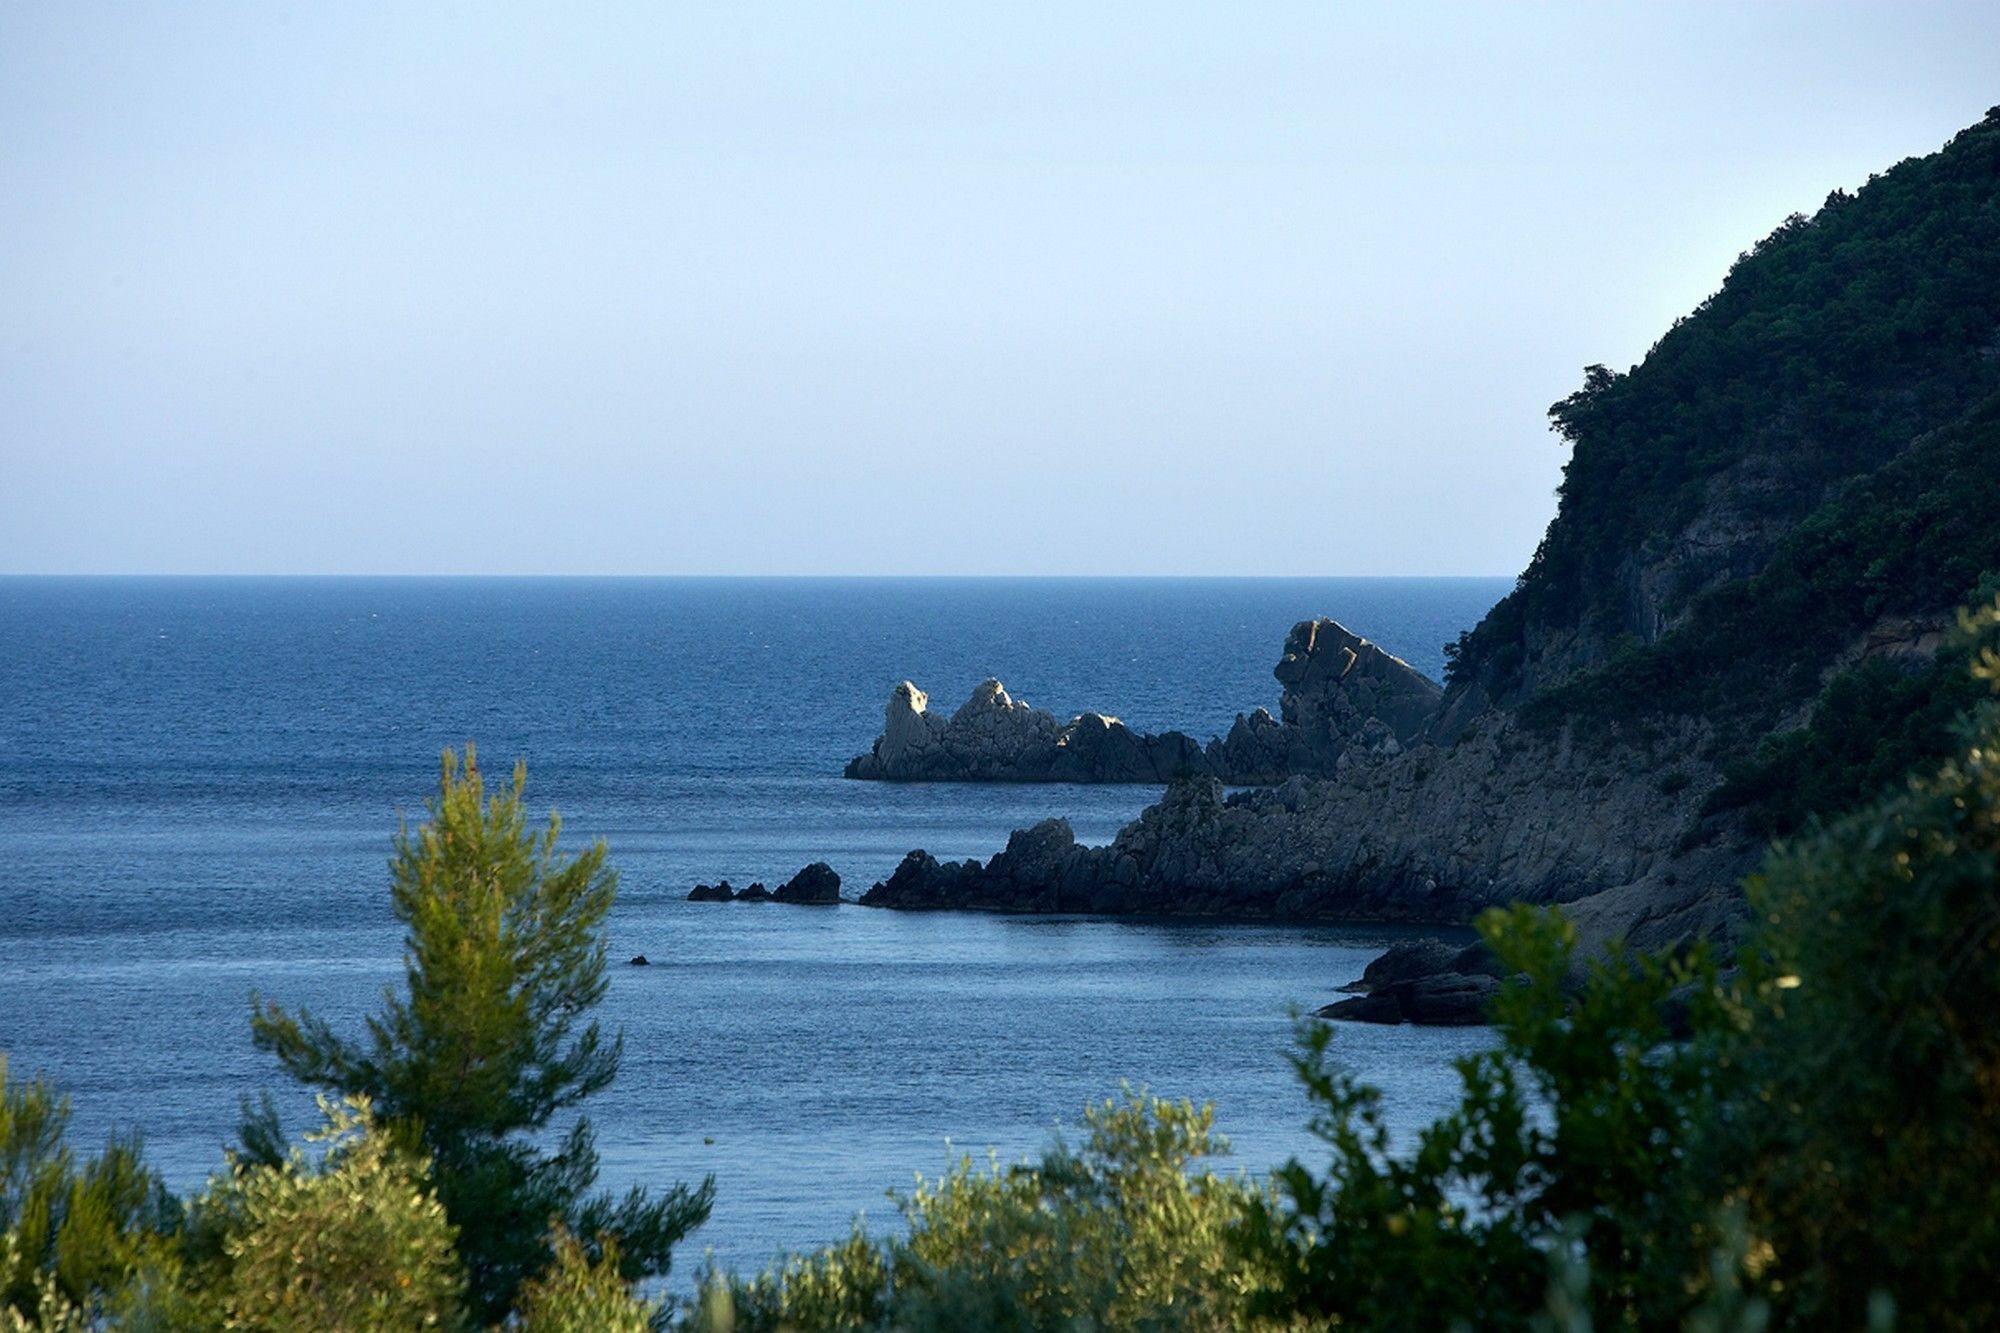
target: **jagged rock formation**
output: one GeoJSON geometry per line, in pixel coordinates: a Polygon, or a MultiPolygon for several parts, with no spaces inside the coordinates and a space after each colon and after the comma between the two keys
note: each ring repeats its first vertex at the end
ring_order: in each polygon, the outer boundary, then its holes
{"type": "Polygon", "coordinates": [[[1455,647],[1446,689],[1428,701],[1322,621],[1286,655],[1283,719],[1250,715],[1207,752],[1208,775],[1179,783],[1104,848],[1077,847],[1060,824],[1020,833],[993,862],[941,866],[918,852],[863,900],[889,906],[1188,913],[1454,923],[1504,900],[1564,903],[1589,940],[1623,934],[1645,948],[1727,931],[1737,909],[1736,885],[1775,831],[1867,799],[1880,784],[1949,750],[1952,713],[1978,691],[1964,689],[1964,651],[1937,645],[1953,608],[2000,583],[2000,214],[2000,109],[1935,155],[1898,165],[1852,197],[1837,193],[1814,219],[1794,218],[1739,262],[1722,289],[1623,376],[1598,367],[1551,414],[1573,448],[1555,521],[1516,590],[1455,647]],[[1224,797],[1217,775],[1284,782],[1224,797]]]}
{"type": "Polygon", "coordinates": [[[883,732],[869,752],[850,761],[844,773],[849,778],[892,781],[1163,782],[1203,764],[1201,751],[1192,739],[1176,731],[1153,736],[1136,732],[1117,719],[1089,712],[1062,724],[1049,712],[1012,698],[997,679],[983,682],[948,720],[929,711],[927,694],[907,680],[895,688],[886,707],[883,732]]]}
{"type": "Polygon", "coordinates": [[[948,720],[929,712],[927,694],[908,680],[896,686],[885,709],[884,728],[869,753],[850,761],[844,773],[848,778],[899,781],[1161,782],[1179,777],[1215,776],[1233,784],[1275,784],[1294,774],[1331,774],[1351,749],[1377,756],[1395,753],[1423,733],[1443,698],[1443,687],[1333,620],[1324,618],[1295,625],[1274,674],[1283,686],[1280,721],[1263,709],[1238,717],[1229,734],[1199,748],[1185,733],[1140,734],[1114,718],[1086,712],[1062,724],[1052,714],[1011,698],[998,680],[988,679],[948,720]]]}
{"type": "Polygon", "coordinates": [[[726,879],[714,885],[698,884],[687,894],[687,902],[776,902],[797,905],[838,905],[841,901],[840,892],[841,878],[824,861],[807,865],[774,892],[760,882],[753,883],[738,892],[726,879]]]}
{"type": "Polygon", "coordinates": [[[1349,753],[1375,758],[1396,754],[1426,733],[1441,706],[1444,688],[1399,659],[1331,619],[1301,622],[1292,629],[1273,674],[1283,686],[1280,721],[1261,708],[1249,716],[1239,715],[1227,736],[1210,743],[1205,753],[1208,773],[1232,784],[1273,784],[1295,775],[1324,776],[1336,772],[1349,753]]]}

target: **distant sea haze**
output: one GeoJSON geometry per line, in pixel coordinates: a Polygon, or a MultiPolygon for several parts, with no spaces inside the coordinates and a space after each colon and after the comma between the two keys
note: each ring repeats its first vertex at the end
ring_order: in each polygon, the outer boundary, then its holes
{"type": "MultiPolygon", "coordinates": [[[[0,580],[0,1040],[19,1076],[44,1070],[73,1095],[79,1144],[134,1125],[175,1188],[190,1188],[220,1165],[240,1095],[271,1087],[302,1129],[306,1100],[249,1047],[246,1013],[252,989],[356,1025],[400,974],[399,933],[388,911],[386,861],[398,819],[420,820],[443,747],[475,739],[489,774],[527,760],[531,809],[559,808],[571,848],[604,837],[622,881],[611,929],[614,962],[643,951],[654,967],[614,967],[604,1018],[627,1031],[626,1069],[593,1110],[610,1185],[717,1175],[718,1209],[694,1244],[739,1267],[841,1233],[855,1210],[888,1217],[883,1191],[945,1166],[946,1148],[1019,1155],[1124,1080],[1214,1102],[1244,1166],[1259,1170],[1308,1145],[1304,1106],[1283,1064],[1292,1008],[1322,1005],[1393,932],[1336,928],[948,916],[684,902],[696,880],[779,883],[808,860],[827,859],[856,895],[918,845],[944,857],[990,856],[1012,828],[1063,813],[1085,841],[1103,841],[1158,794],[1143,787],[901,785],[842,781],[841,766],[873,741],[890,688],[909,677],[950,710],[985,676],[1061,716],[1098,709],[1144,729],[1220,734],[1239,712],[1277,703],[1270,669],[1293,622],[1327,613],[1436,677],[1443,648],[1508,589],[1507,579],[1117,580],[15,579],[0,580]]],[[[1343,1029],[1338,1050],[1386,1089],[1398,1124],[1424,1122],[1451,1099],[1450,1058],[1485,1042],[1477,1030],[1343,1029]]]]}

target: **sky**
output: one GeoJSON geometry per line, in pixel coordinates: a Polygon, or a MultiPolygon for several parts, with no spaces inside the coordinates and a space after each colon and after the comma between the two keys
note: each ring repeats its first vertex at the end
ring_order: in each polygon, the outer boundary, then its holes
{"type": "Polygon", "coordinates": [[[255,4],[16,3],[0,7],[0,573],[1350,575],[1516,573],[1551,517],[1564,454],[1544,416],[1595,361],[1626,368],[1783,217],[1941,143],[2000,99],[2000,6],[1988,3],[1447,5],[255,4]]]}

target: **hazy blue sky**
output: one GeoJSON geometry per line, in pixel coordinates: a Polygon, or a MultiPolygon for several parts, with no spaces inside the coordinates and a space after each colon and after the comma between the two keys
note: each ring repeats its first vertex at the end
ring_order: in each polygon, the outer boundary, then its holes
{"type": "Polygon", "coordinates": [[[1627,366],[1779,219],[1943,140],[2000,100],[2000,4],[1145,6],[255,4],[7,4],[0,21],[0,570],[174,572],[1513,573],[1547,524],[1563,456],[1542,415],[1592,361],[1627,366]]]}

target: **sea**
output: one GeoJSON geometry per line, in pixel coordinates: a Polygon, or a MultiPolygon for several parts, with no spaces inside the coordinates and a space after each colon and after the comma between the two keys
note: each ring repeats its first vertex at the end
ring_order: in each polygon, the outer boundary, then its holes
{"type": "MultiPolygon", "coordinates": [[[[1160,793],[1144,786],[881,784],[842,780],[843,763],[870,746],[892,687],[910,678],[948,711],[989,675],[1060,717],[1095,709],[1144,729],[1220,734],[1239,712],[1278,704],[1271,669],[1294,622],[1327,614],[1437,677],[1443,648],[1508,590],[1500,579],[848,579],[0,578],[0,1045],[14,1080],[45,1074],[72,1101],[71,1141],[85,1151],[132,1130],[173,1189],[193,1191],[223,1165],[244,1097],[271,1091],[294,1132],[313,1124],[312,1100],[249,1043],[251,996],[308,1009],[352,1033],[401,979],[401,933],[387,898],[389,842],[402,821],[421,822],[444,748],[473,743],[490,778],[525,762],[530,809],[560,812],[566,847],[604,840],[619,876],[603,1022],[624,1035],[620,1076],[589,1105],[607,1188],[715,1180],[714,1216],[681,1250],[683,1275],[703,1258],[741,1271],[897,1218],[893,1195],[965,1156],[1007,1163],[1078,1135],[1083,1108],[1130,1087],[1213,1104],[1235,1168],[1257,1175],[1292,1156],[1320,1159],[1289,1061],[1297,1014],[1325,1004],[1400,932],[1373,928],[687,903],[695,882],[780,883],[808,861],[829,861],[854,898],[918,846],[945,858],[991,856],[1014,828],[1064,814],[1084,842],[1104,842],[1160,793]]],[[[1334,1056],[1378,1087],[1400,1143],[1456,1100],[1455,1059],[1491,1043],[1485,1030],[1341,1025],[1334,1056]]]]}

